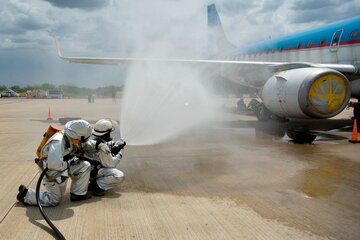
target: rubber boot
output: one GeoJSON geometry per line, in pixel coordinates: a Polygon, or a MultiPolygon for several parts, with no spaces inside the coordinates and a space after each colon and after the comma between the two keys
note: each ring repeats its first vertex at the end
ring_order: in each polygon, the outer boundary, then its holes
{"type": "Polygon", "coordinates": [[[105,190],[101,189],[97,183],[95,179],[94,180],[90,180],[89,188],[89,192],[90,191],[96,196],[104,196],[105,194],[105,190]]]}
{"type": "Polygon", "coordinates": [[[20,185],[18,189],[19,193],[17,195],[17,199],[18,201],[23,203],[24,201],[24,199],[28,191],[28,187],[27,189],[24,185],[20,185]]]}
{"type": "Polygon", "coordinates": [[[74,202],[79,201],[85,200],[91,198],[91,194],[89,192],[85,195],[78,195],[71,193],[70,194],[70,201],[74,202]]]}

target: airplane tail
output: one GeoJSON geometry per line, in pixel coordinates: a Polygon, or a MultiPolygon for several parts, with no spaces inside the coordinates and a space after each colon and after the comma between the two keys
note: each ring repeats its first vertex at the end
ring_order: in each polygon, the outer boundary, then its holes
{"type": "Polygon", "coordinates": [[[208,34],[208,50],[210,57],[213,56],[217,55],[223,51],[225,51],[235,47],[232,43],[230,43],[226,37],[226,36],[221,23],[220,18],[216,9],[215,4],[210,4],[212,5],[208,5],[207,12],[208,34]]]}

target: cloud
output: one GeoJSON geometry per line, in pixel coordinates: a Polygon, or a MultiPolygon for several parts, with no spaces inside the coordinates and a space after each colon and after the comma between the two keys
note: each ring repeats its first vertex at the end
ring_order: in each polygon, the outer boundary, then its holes
{"type": "Polygon", "coordinates": [[[62,8],[75,8],[79,9],[92,11],[97,10],[100,8],[106,7],[109,3],[109,0],[43,0],[50,3],[54,6],[62,8]]]}
{"type": "Polygon", "coordinates": [[[346,1],[332,0],[328,1],[325,3],[320,1],[316,2],[309,0],[295,0],[291,8],[292,14],[289,19],[293,24],[304,23],[318,22],[323,23],[327,23],[336,21],[352,17],[359,15],[360,9],[360,2],[355,0],[344,0],[346,1]]]}
{"type": "Polygon", "coordinates": [[[265,0],[257,0],[245,2],[243,1],[231,1],[224,0],[216,2],[220,15],[226,33],[231,41],[236,45],[242,45],[252,43],[266,39],[270,36],[273,38],[277,36],[299,31],[359,15],[360,9],[360,2],[355,0],[332,0],[326,1],[322,0],[318,1],[306,0],[288,0],[290,1],[276,0],[271,1],[265,0]]]}
{"type": "Polygon", "coordinates": [[[18,66],[18,62],[24,62],[26,57],[28,76],[36,76],[33,72],[40,71],[44,79],[53,79],[60,82],[64,74],[56,75],[58,68],[84,79],[86,67],[96,68],[100,75],[107,75],[115,81],[117,73],[108,74],[110,68],[102,66],[85,66],[77,64],[67,64],[56,57],[54,44],[51,34],[55,33],[59,38],[63,54],[70,56],[131,57],[131,56],[142,57],[150,53],[158,57],[200,58],[206,56],[207,46],[206,5],[215,2],[227,36],[235,45],[239,46],[272,37],[300,30],[356,15],[360,12],[360,7],[358,1],[350,0],[342,1],[338,0],[320,1],[313,2],[306,0],[291,0],[287,1],[277,0],[270,1],[266,0],[241,1],[235,0],[202,0],[198,1],[188,0],[155,0],[151,1],[143,0],[138,1],[128,0],[87,0],[60,0],[54,1],[36,0],[30,1],[11,0],[3,2],[0,11],[0,59],[4,65],[0,77],[6,75],[6,82],[18,82],[16,72],[6,73],[6,69],[14,69],[10,65],[18,66]],[[48,62],[52,62],[52,69],[44,69],[42,65],[48,62]],[[14,57],[5,59],[8,49],[14,53],[14,57]],[[20,52],[31,50],[34,56],[20,52]],[[38,61],[31,60],[38,57],[38,61]],[[320,11],[327,14],[319,14],[320,11]],[[79,69],[78,75],[75,69],[79,69]]]}

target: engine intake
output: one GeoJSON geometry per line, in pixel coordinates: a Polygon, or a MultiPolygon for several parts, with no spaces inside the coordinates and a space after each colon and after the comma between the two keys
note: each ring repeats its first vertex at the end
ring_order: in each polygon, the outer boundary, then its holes
{"type": "Polygon", "coordinates": [[[339,72],[331,69],[323,68],[300,68],[279,72],[273,75],[264,85],[261,93],[261,97],[266,107],[273,113],[281,117],[300,118],[329,118],[338,114],[346,107],[350,97],[350,86],[349,82],[345,76],[339,72]]]}

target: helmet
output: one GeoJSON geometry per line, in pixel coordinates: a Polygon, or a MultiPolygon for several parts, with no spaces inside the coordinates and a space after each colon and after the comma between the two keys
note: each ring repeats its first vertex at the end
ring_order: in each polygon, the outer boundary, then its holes
{"type": "Polygon", "coordinates": [[[93,134],[94,136],[98,136],[99,137],[109,133],[115,130],[116,126],[117,126],[117,122],[113,120],[109,119],[102,119],[98,121],[97,121],[94,127],[93,134]]]}
{"type": "Polygon", "coordinates": [[[67,136],[73,139],[77,139],[83,142],[88,138],[91,136],[92,130],[92,126],[87,121],[81,120],[74,120],[70,121],[65,124],[64,133],[67,136]]]}

